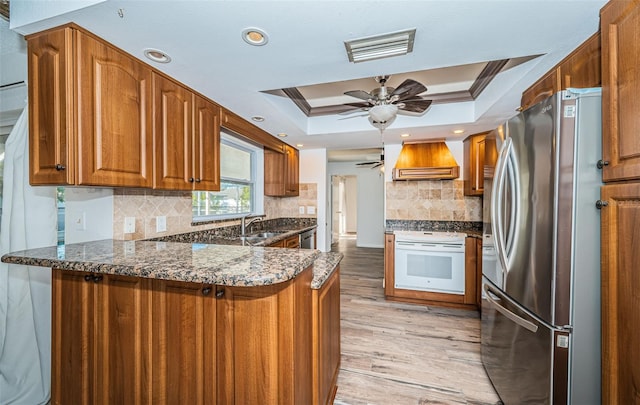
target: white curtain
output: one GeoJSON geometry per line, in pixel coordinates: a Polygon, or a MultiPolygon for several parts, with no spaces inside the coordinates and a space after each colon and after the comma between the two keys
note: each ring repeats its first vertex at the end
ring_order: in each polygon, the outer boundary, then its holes
{"type": "MultiPolygon", "coordinates": [[[[51,377],[50,355],[51,351],[51,271],[47,268],[0,264],[0,405],[19,404],[31,405],[47,403],[50,397],[51,377]]],[[[7,139],[5,147],[4,182],[1,226],[0,231],[0,253],[39,247],[55,245],[57,240],[56,227],[57,222],[56,189],[52,187],[29,187],[28,152],[28,114],[25,108],[7,139]]]]}

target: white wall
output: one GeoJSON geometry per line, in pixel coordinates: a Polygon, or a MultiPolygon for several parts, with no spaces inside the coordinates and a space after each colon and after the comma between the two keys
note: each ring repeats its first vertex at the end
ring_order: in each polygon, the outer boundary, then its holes
{"type": "Polygon", "coordinates": [[[105,188],[71,188],[65,188],[65,243],[74,243],[113,238],[113,216],[114,211],[113,196],[113,190],[105,188]]]}
{"type": "Polygon", "coordinates": [[[346,176],[344,184],[345,184],[344,190],[345,196],[345,207],[343,207],[343,213],[345,216],[345,231],[350,233],[357,232],[357,211],[358,213],[357,204],[358,199],[357,190],[357,177],[353,176],[346,176]]]}
{"type": "Polygon", "coordinates": [[[331,250],[331,241],[327,218],[327,213],[330,209],[330,203],[328,200],[328,194],[327,190],[330,184],[327,178],[327,153],[326,149],[315,149],[311,150],[300,150],[300,183],[317,183],[317,221],[318,225],[316,239],[317,237],[317,249],[323,252],[327,252],[331,250]]]}
{"type": "Polygon", "coordinates": [[[384,178],[378,169],[357,167],[354,162],[348,163],[343,163],[333,162],[328,164],[327,168],[328,172],[327,181],[330,181],[331,175],[352,175],[357,177],[357,247],[367,247],[382,248],[384,245],[384,178]]]}

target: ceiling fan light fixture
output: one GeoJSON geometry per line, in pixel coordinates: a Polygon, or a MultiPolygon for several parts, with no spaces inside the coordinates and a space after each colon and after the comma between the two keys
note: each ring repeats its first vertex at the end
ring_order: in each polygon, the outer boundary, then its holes
{"type": "Polygon", "coordinates": [[[375,122],[381,123],[385,123],[391,120],[396,116],[398,109],[397,105],[391,104],[381,104],[372,107],[369,111],[369,115],[371,119],[375,122]]]}
{"type": "Polygon", "coordinates": [[[356,63],[395,56],[400,56],[412,52],[415,38],[416,28],[400,31],[347,41],[344,42],[348,57],[350,62],[356,63]]]}

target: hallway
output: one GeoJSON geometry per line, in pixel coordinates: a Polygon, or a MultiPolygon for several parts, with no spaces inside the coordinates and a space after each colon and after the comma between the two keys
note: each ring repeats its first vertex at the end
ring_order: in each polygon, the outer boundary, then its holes
{"type": "Polygon", "coordinates": [[[480,326],[477,312],[473,311],[396,303],[384,300],[383,289],[383,249],[359,248],[355,246],[355,240],[343,240],[333,245],[332,250],[342,252],[345,256],[341,264],[341,366],[335,405],[476,404],[494,404],[499,400],[485,373],[480,360],[480,326]]]}

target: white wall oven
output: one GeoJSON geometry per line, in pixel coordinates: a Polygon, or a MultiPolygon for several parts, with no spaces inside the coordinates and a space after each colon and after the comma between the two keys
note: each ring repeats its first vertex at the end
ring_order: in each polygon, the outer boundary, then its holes
{"type": "Polygon", "coordinates": [[[464,295],[465,291],[465,242],[466,234],[451,232],[395,231],[395,288],[402,289],[464,295]]]}

